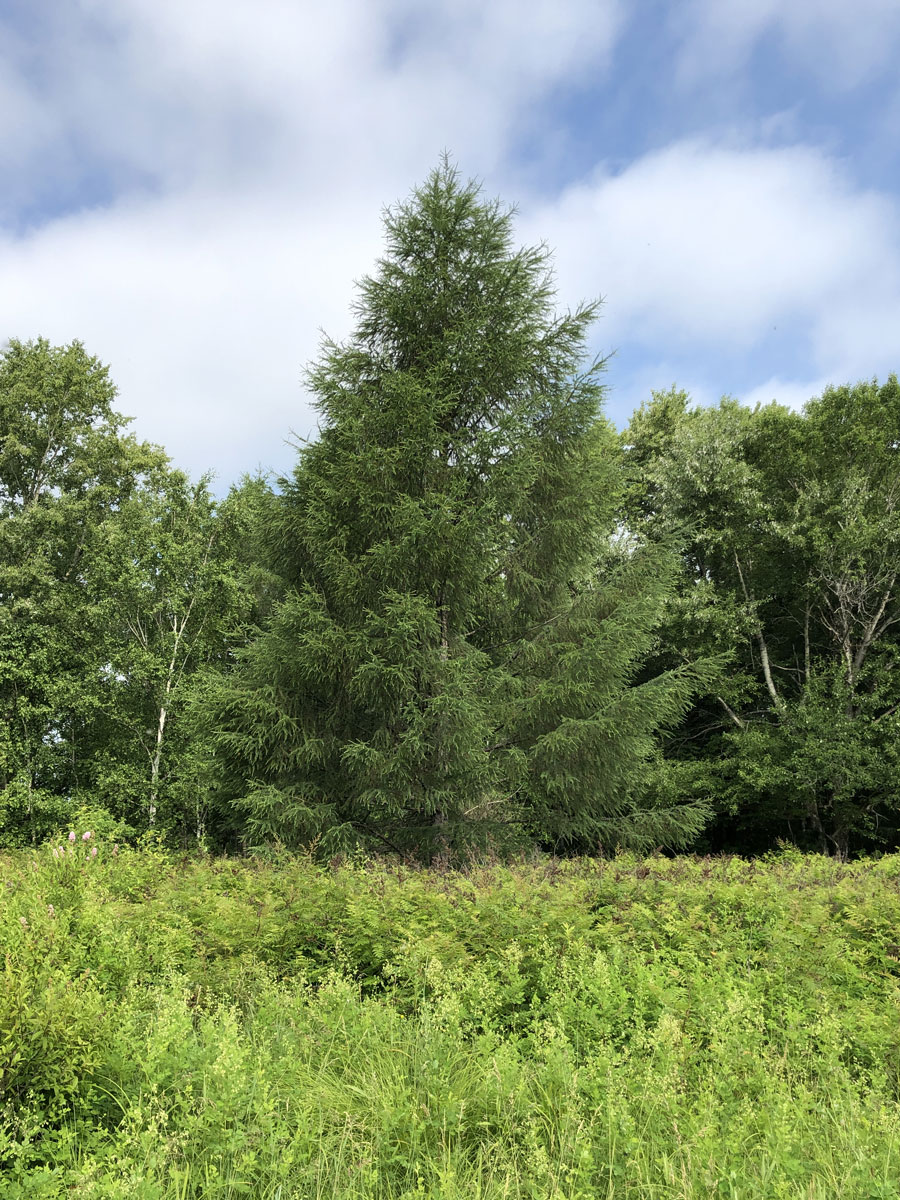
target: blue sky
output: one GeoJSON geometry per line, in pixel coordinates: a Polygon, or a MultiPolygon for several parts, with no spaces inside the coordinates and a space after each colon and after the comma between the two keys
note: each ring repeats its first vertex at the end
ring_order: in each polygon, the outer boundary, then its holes
{"type": "Polygon", "coordinates": [[[58,344],[78,337],[109,365],[138,435],[160,443],[189,471],[216,470],[221,487],[246,469],[290,467],[289,436],[312,436],[316,419],[300,380],[324,330],[339,338],[349,330],[353,285],[379,254],[381,208],[407,194],[448,149],[464,173],[518,208],[519,241],[545,240],[555,249],[560,306],[602,295],[595,350],[609,354],[607,411],[620,426],[651,390],[677,383],[705,404],[728,392],[749,403],[775,398],[798,405],[825,386],[900,370],[900,2],[881,0],[529,0],[329,0],[0,0],[0,338],[46,336],[58,344]]]}

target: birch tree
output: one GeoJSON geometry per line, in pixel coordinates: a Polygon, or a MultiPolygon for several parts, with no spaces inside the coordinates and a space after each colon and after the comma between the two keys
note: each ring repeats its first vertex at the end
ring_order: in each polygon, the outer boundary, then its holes
{"type": "Polygon", "coordinates": [[[205,756],[197,721],[185,721],[203,672],[227,669],[231,653],[245,635],[244,623],[251,618],[253,602],[252,564],[242,560],[241,542],[248,534],[247,499],[266,485],[258,480],[233,489],[225,503],[217,503],[206,478],[194,483],[185,474],[167,466],[154,472],[124,506],[108,532],[103,552],[109,588],[104,599],[108,687],[105,713],[108,774],[101,787],[105,795],[129,796],[130,818],[136,826],[154,828],[161,819],[168,830],[190,828],[196,841],[203,842],[207,832],[208,807],[206,789],[193,768],[193,760],[205,756]],[[190,779],[193,795],[186,794],[185,780],[190,779]]]}

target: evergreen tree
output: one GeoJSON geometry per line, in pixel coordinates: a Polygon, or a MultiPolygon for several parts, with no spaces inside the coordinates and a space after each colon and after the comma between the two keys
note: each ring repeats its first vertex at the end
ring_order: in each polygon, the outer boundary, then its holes
{"type": "Polygon", "coordinates": [[[510,212],[484,200],[445,163],[410,200],[385,215],[387,254],[360,287],[355,331],[344,346],[328,342],[309,376],[322,419],[321,438],[303,449],[270,520],[273,561],[285,584],[285,597],[218,700],[220,754],[252,840],[273,835],[295,844],[319,838],[325,850],[361,841],[428,856],[487,842],[500,846],[536,839],[558,847],[594,847],[597,843],[677,841],[694,832],[704,818],[696,804],[649,812],[641,796],[658,726],[677,718],[696,683],[696,671],[687,668],[629,687],[649,644],[666,583],[660,562],[614,538],[619,469],[618,439],[601,413],[600,360],[585,363],[585,342],[597,305],[556,316],[547,248],[513,249],[510,212]]]}

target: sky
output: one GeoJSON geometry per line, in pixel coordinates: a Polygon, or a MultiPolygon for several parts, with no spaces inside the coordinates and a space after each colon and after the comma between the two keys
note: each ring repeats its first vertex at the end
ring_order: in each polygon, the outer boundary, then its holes
{"type": "Polygon", "coordinates": [[[620,427],[653,390],[678,385],[706,404],[728,393],[747,403],[776,399],[797,406],[829,385],[886,376],[900,365],[900,1],[885,0],[428,0],[0,0],[0,342],[43,336],[60,345],[78,339],[109,368],[138,436],[160,444],[189,473],[215,472],[219,490],[248,470],[290,471],[297,441],[316,436],[317,416],[302,379],[325,334],[340,340],[350,332],[355,285],[380,255],[383,208],[406,197],[448,151],[463,175],[515,208],[518,243],[546,242],[554,252],[560,309],[602,296],[592,351],[608,355],[606,411],[620,427]]]}

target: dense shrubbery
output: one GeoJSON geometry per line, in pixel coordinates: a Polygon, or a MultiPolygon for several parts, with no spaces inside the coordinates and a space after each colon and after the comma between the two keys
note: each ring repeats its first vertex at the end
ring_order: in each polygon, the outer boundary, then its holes
{"type": "Polygon", "coordinates": [[[900,858],[847,864],[787,853],[764,862],[620,857],[606,862],[541,860],[443,873],[352,861],[328,868],[296,859],[174,861],[155,844],[131,851],[78,830],[74,842],[0,859],[0,945],[6,964],[0,988],[0,1149],[8,1197],[156,1197],[511,1197],[893,1197],[900,1166],[898,981],[900,977],[900,858]]]}

